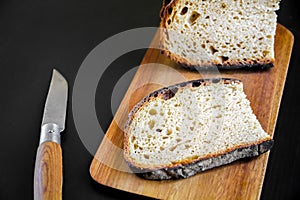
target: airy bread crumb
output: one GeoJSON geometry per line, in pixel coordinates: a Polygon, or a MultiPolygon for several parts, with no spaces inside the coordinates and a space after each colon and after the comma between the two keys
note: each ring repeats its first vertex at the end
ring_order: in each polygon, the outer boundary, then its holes
{"type": "Polygon", "coordinates": [[[167,55],[172,59],[187,66],[193,67],[198,66],[202,67],[217,66],[221,68],[237,68],[246,66],[251,67],[255,66],[264,67],[269,67],[274,65],[274,40],[276,29],[277,14],[274,12],[279,9],[279,0],[182,0],[174,0],[172,1],[165,1],[161,13],[161,28],[165,29],[161,32],[161,45],[167,55]]]}
{"type": "Polygon", "coordinates": [[[151,94],[138,104],[132,111],[127,125],[125,130],[124,153],[126,161],[136,168],[152,170],[163,168],[170,168],[180,165],[184,165],[212,157],[221,156],[232,151],[253,145],[257,145],[265,141],[271,140],[269,134],[265,132],[254,114],[243,90],[243,86],[242,82],[234,79],[220,79],[215,80],[203,80],[193,81],[169,87],[155,92],[151,94]]]}

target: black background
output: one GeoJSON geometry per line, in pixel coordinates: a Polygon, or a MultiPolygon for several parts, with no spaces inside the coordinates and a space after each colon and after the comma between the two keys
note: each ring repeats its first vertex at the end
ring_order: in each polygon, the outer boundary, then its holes
{"type": "MultiPolygon", "coordinates": [[[[0,199],[33,199],[33,174],[36,149],[38,145],[41,119],[51,74],[54,67],[60,71],[68,80],[71,94],[77,71],[84,59],[92,49],[104,40],[113,35],[132,28],[151,26],[158,26],[161,0],[119,0],[111,1],[89,0],[34,0],[30,1],[16,0],[0,0],[0,98],[0,199]]],[[[300,119],[299,86],[300,26],[299,8],[296,4],[296,0],[283,0],[278,15],[278,22],[288,28],[295,36],[295,42],[275,133],[275,145],[271,152],[262,193],[261,199],[296,199],[300,190],[300,165],[299,161],[300,151],[300,119]]],[[[64,170],[64,178],[63,195],[64,199],[140,199],[143,197],[102,186],[93,181],[89,174],[89,168],[92,158],[81,142],[74,125],[71,107],[72,99],[69,99],[66,128],[62,138],[64,170]]],[[[138,65],[143,57],[145,50],[140,50],[126,54],[115,61],[105,73],[99,83],[96,98],[96,106],[101,126],[106,130],[112,118],[110,107],[110,100],[113,87],[120,77],[128,70],[138,65]]]]}

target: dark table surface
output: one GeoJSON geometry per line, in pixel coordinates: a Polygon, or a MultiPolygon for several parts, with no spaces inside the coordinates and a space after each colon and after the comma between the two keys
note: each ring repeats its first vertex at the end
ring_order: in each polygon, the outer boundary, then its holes
{"type": "MultiPolygon", "coordinates": [[[[111,1],[89,0],[48,0],[42,1],[0,0],[0,85],[1,89],[0,106],[0,123],[1,127],[0,152],[0,199],[33,199],[33,173],[36,151],[38,144],[41,119],[51,73],[54,67],[60,71],[68,80],[71,94],[75,78],[78,70],[85,58],[93,48],[109,37],[126,30],[141,27],[156,27],[159,23],[159,12],[161,5],[161,0],[119,0],[111,1]]],[[[261,198],[266,199],[296,199],[300,190],[300,165],[299,161],[300,151],[300,96],[299,83],[300,27],[299,7],[296,6],[296,0],[283,0],[278,15],[278,22],[288,28],[295,36],[295,42],[275,133],[275,145],[270,155],[261,198]]],[[[77,133],[73,119],[70,98],[68,106],[66,129],[62,137],[64,172],[63,196],[65,200],[70,199],[142,199],[140,196],[102,186],[93,181],[89,174],[89,167],[93,157],[85,147],[77,133]]],[[[104,73],[98,85],[96,96],[96,107],[101,127],[106,130],[112,119],[113,115],[110,106],[112,91],[119,78],[127,71],[140,64],[146,50],[137,50],[126,54],[114,61],[104,73]]],[[[128,79],[127,84],[132,80],[128,79]]]]}

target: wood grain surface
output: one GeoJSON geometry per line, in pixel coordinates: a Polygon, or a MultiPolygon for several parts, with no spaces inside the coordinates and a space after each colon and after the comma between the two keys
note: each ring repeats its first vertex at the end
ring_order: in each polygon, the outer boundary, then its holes
{"type": "MultiPolygon", "coordinates": [[[[276,61],[274,67],[268,70],[260,71],[234,70],[207,72],[188,71],[182,68],[160,53],[160,51],[155,49],[149,49],[146,54],[122,101],[118,110],[92,162],[90,169],[90,173],[94,180],[101,184],[118,189],[155,198],[164,199],[259,199],[266,169],[269,153],[267,153],[255,158],[240,160],[228,165],[209,170],[189,178],[180,180],[158,181],[144,180],[131,173],[123,159],[122,142],[123,144],[123,127],[130,109],[147,94],[162,87],[189,80],[213,77],[225,77],[236,78],[242,80],[244,85],[244,90],[251,104],[253,110],[265,131],[273,136],[286,77],[294,39],[290,31],[278,23],[276,32],[275,45],[275,55],[276,61]]],[[[158,42],[158,34],[153,40],[153,44],[158,42]]]]}
{"type": "Polygon", "coordinates": [[[34,176],[34,200],[62,200],[62,180],[63,176],[62,169],[62,152],[61,147],[59,144],[52,142],[43,142],[39,147],[37,151],[34,176]]]}

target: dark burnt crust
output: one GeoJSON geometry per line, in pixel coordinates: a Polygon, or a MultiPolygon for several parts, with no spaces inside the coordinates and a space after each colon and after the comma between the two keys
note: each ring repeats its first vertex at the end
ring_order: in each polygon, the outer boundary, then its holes
{"type": "Polygon", "coordinates": [[[244,147],[238,148],[224,154],[220,154],[213,157],[206,158],[189,163],[172,167],[161,168],[155,170],[151,170],[144,168],[138,168],[131,164],[133,163],[128,162],[127,161],[128,165],[131,169],[136,175],[145,179],[156,180],[181,179],[190,177],[207,170],[213,168],[217,167],[234,162],[243,158],[251,157],[255,157],[260,155],[270,150],[275,142],[271,138],[258,144],[251,145],[244,147]]]}

